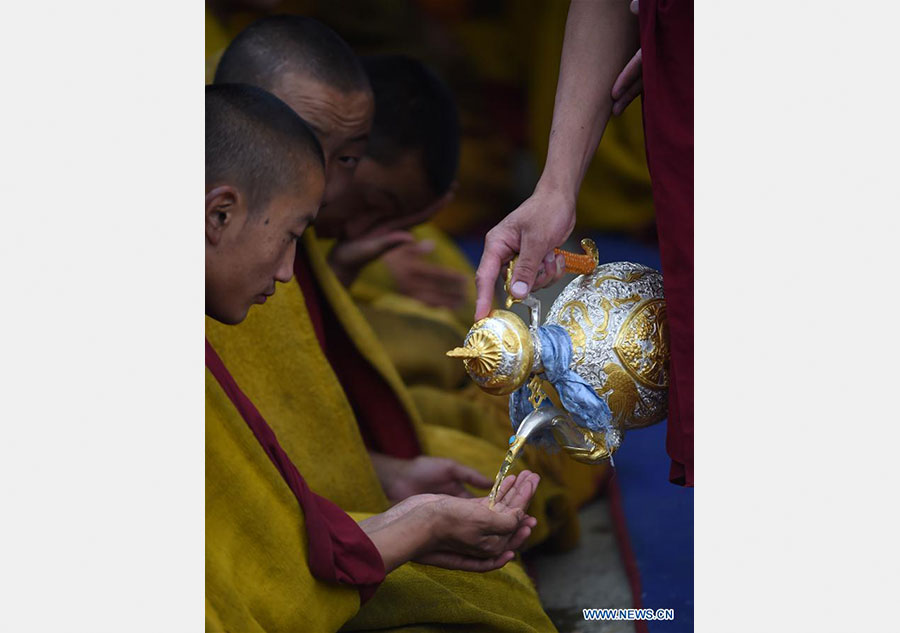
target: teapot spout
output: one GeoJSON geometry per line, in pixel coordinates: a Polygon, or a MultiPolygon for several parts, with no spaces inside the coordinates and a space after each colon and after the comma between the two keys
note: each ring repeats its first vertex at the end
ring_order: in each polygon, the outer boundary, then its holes
{"type": "Polygon", "coordinates": [[[612,458],[615,447],[610,450],[604,433],[584,428],[577,425],[568,413],[554,406],[538,408],[528,414],[522,422],[518,429],[515,437],[524,443],[529,438],[547,429],[551,430],[556,441],[571,458],[583,463],[596,464],[612,458]]]}
{"type": "Polygon", "coordinates": [[[544,430],[561,423],[565,420],[571,421],[569,414],[562,410],[553,406],[537,408],[527,415],[518,428],[516,434],[516,438],[523,438],[526,440],[533,435],[537,434],[544,430]]]}

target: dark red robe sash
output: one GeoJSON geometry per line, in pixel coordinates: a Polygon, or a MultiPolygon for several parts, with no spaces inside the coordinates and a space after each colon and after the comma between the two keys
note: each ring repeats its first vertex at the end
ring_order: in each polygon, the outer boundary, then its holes
{"type": "Polygon", "coordinates": [[[206,344],[206,365],[236,408],[297,499],[304,514],[309,544],[308,559],[313,576],[321,580],[353,585],[358,588],[363,604],[371,597],[385,577],[385,570],[382,558],[376,547],[355,521],[335,504],[311,491],[296,467],[280,445],[275,434],[251,401],[240,389],[207,339],[206,344]]]}
{"type": "Polygon", "coordinates": [[[353,409],[363,439],[368,449],[397,458],[410,459],[423,453],[411,419],[394,391],[384,378],[364,357],[342,325],[313,274],[305,248],[300,245],[297,249],[294,267],[295,278],[303,294],[312,324],[320,345],[335,373],[353,409]]]}

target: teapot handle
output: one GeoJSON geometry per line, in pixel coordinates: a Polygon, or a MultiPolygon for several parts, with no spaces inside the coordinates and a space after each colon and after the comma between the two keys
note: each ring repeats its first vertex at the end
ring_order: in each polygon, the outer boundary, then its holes
{"type": "MultiPolygon", "coordinates": [[[[586,238],[581,240],[582,253],[574,253],[562,250],[558,248],[554,249],[554,254],[563,255],[565,261],[565,272],[575,274],[591,274],[599,263],[599,253],[593,240],[586,238]]],[[[517,255],[509,262],[505,277],[504,290],[506,294],[505,308],[510,309],[514,303],[522,303],[530,308],[530,320],[529,329],[533,331],[540,325],[540,316],[541,302],[531,294],[527,295],[524,299],[518,299],[513,297],[510,291],[512,276],[518,257],[517,255]]]]}

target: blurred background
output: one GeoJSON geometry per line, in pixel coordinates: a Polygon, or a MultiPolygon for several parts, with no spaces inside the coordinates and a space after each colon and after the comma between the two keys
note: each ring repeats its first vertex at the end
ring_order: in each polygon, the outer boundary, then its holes
{"type": "MultiPolygon", "coordinates": [[[[531,194],[543,166],[550,126],[568,3],[561,0],[264,0],[256,2],[208,3],[206,44],[207,80],[211,80],[215,65],[229,40],[254,19],[270,13],[294,13],[316,17],[334,29],[360,54],[404,53],[423,60],[449,84],[456,97],[463,129],[457,198],[432,221],[462,244],[466,253],[477,262],[484,233],[531,194]]],[[[655,244],[655,228],[649,176],[647,171],[639,101],[635,101],[620,117],[612,119],[585,178],[578,200],[578,224],[572,236],[582,237],[601,232],[652,248],[655,244]]]]}
{"type": "MultiPolygon", "coordinates": [[[[530,195],[544,166],[568,5],[563,0],[261,0],[207,3],[205,49],[207,82],[211,81],[218,60],[230,40],[256,18],[275,13],[291,13],[315,17],[338,32],[359,54],[402,53],[421,59],[448,83],[456,98],[462,126],[459,186],[454,200],[429,222],[447,234],[475,267],[480,259],[485,233],[530,195]]],[[[528,562],[547,611],[561,631],[693,631],[693,490],[668,484],[669,459],[665,450],[666,422],[629,434],[618,453],[604,496],[581,509],[581,546],[567,553],[533,551],[528,562]],[[632,607],[675,608],[676,622],[584,622],[581,608],[632,607]]],[[[628,260],[660,269],[649,175],[646,164],[640,102],[637,98],[622,115],[611,119],[583,182],[577,202],[577,225],[565,247],[577,252],[580,238],[593,237],[603,262],[628,260]]],[[[539,293],[545,312],[571,275],[539,293]]],[[[471,301],[458,317],[470,325],[474,296],[474,278],[471,301]]]]}

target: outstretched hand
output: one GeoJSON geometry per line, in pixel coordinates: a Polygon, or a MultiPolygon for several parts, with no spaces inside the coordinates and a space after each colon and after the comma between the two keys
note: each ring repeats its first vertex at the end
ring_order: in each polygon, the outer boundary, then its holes
{"type": "Polygon", "coordinates": [[[501,567],[514,557],[514,553],[528,538],[538,521],[525,513],[540,480],[539,475],[526,470],[516,476],[509,476],[501,484],[494,507],[490,509],[488,497],[476,499],[441,498],[438,503],[443,506],[437,511],[449,519],[437,531],[439,542],[436,549],[415,559],[419,562],[447,568],[474,571],[487,571],[501,567]]]}
{"type": "Polygon", "coordinates": [[[328,262],[337,277],[345,287],[349,287],[359,274],[362,268],[385,253],[402,245],[416,242],[412,233],[404,231],[391,231],[372,235],[368,235],[353,239],[341,240],[337,242],[328,254],[328,262]]]}
{"type": "Polygon", "coordinates": [[[394,279],[399,292],[431,306],[445,307],[455,311],[466,299],[466,294],[471,280],[467,275],[452,269],[429,262],[425,257],[434,250],[435,244],[430,240],[423,240],[415,243],[406,244],[387,252],[382,259],[394,279]]]}
{"type": "Polygon", "coordinates": [[[413,459],[399,459],[373,453],[371,456],[378,476],[387,497],[392,501],[400,501],[412,496],[427,493],[442,494],[467,498],[474,497],[463,485],[465,484],[478,488],[488,488],[493,484],[490,480],[477,471],[450,459],[427,456],[420,456],[413,459]]]}
{"type": "Polygon", "coordinates": [[[538,521],[524,513],[539,483],[539,476],[526,470],[515,476],[507,477],[501,484],[494,507],[489,509],[488,498],[466,499],[441,495],[426,494],[412,496],[383,513],[364,520],[360,524],[379,549],[388,572],[408,560],[447,568],[482,572],[500,568],[514,557],[514,551],[524,543],[538,521]]]}

